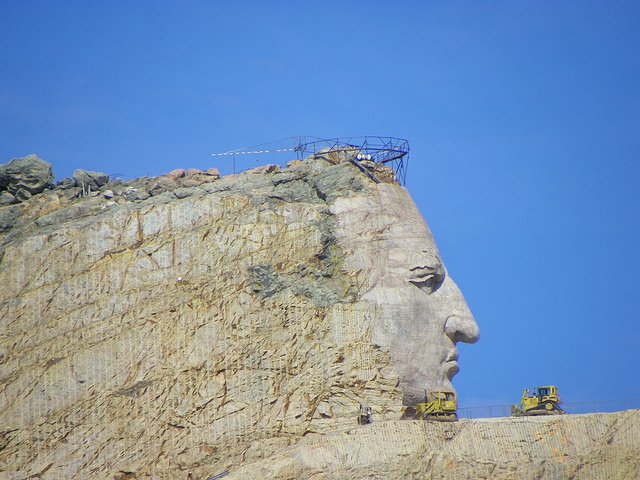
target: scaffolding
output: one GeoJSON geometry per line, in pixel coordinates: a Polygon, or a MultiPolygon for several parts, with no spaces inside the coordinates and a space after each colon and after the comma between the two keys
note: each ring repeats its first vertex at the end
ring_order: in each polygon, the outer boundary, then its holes
{"type": "Polygon", "coordinates": [[[349,161],[355,165],[376,182],[379,180],[363,165],[362,161],[372,162],[390,167],[399,183],[404,185],[406,180],[409,152],[409,140],[394,137],[372,136],[323,138],[310,136],[297,136],[278,140],[258,145],[240,148],[225,152],[210,154],[215,157],[224,156],[231,156],[233,160],[233,173],[236,173],[236,159],[241,156],[250,157],[267,153],[272,155],[295,152],[298,160],[324,153],[331,152],[344,152],[348,154],[357,152],[357,155],[349,155],[349,161]]]}
{"type": "Polygon", "coordinates": [[[359,160],[368,160],[380,164],[391,166],[397,179],[403,186],[406,182],[409,150],[409,142],[404,139],[392,137],[372,136],[363,136],[361,137],[340,137],[300,142],[295,148],[299,159],[325,152],[359,152],[356,158],[350,160],[365,172],[365,168],[360,165],[359,160]]]}

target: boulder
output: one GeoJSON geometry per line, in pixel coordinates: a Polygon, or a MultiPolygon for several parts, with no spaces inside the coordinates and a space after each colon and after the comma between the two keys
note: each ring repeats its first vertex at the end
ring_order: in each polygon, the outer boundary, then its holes
{"type": "Polygon", "coordinates": [[[278,172],[280,169],[279,165],[273,164],[269,164],[264,166],[254,168],[246,171],[245,173],[258,174],[264,174],[278,172]]]}
{"type": "Polygon", "coordinates": [[[172,178],[168,176],[161,176],[155,178],[151,180],[148,190],[149,195],[153,196],[158,195],[165,192],[174,190],[178,185],[172,178]]]}
{"type": "Polygon", "coordinates": [[[205,172],[209,175],[218,178],[220,178],[220,173],[218,169],[216,168],[210,168],[205,172]]]}
{"type": "Polygon", "coordinates": [[[57,183],[56,187],[63,190],[72,188],[76,187],[76,184],[75,180],[71,177],[65,177],[64,179],[57,183]]]}
{"type": "Polygon", "coordinates": [[[176,180],[185,176],[186,173],[184,169],[174,169],[166,175],[168,177],[176,180]]]}
{"type": "MultiPolygon", "coordinates": [[[[124,198],[128,201],[139,201],[144,200],[150,197],[150,194],[144,189],[132,188],[128,188],[130,189],[125,190],[123,194],[124,198]]],[[[160,193],[162,192],[157,192],[160,193]]]]}
{"type": "Polygon", "coordinates": [[[109,180],[109,176],[105,173],[89,171],[79,169],[74,171],[73,177],[75,181],[77,186],[82,187],[83,185],[85,189],[97,190],[101,187],[107,184],[109,180]]]}
{"type": "Polygon", "coordinates": [[[0,192],[0,206],[2,206],[14,204],[18,202],[18,201],[13,194],[12,194],[7,191],[2,191],[4,192],[0,192]]]}
{"type": "Polygon", "coordinates": [[[188,169],[184,177],[179,180],[180,186],[185,187],[195,187],[201,185],[205,183],[211,182],[220,178],[219,172],[214,169],[210,169],[210,171],[203,171],[196,169],[188,169]]]}
{"type": "Polygon", "coordinates": [[[27,193],[21,193],[21,197],[29,197],[32,195],[40,193],[50,186],[53,180],[52,168],[50,164],[40,159],[35,155],[30,155],[26,157],[15,159],[7,164],[0,165],[0,191],[7,191],[13,195],[22,190],[27,193]]]}
{"type": "Polygon", "coordinates": [[[15,197],[18,202],[22,202],[27,200],[31,198],[32,194],[27,189],[23,188],[19,188],[15,193],[15,197]]]}

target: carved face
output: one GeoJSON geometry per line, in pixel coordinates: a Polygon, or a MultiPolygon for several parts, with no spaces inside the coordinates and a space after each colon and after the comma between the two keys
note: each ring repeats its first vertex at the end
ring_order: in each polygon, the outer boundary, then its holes
{"type": "Polygon", "coordinates": [[[338,199],[332,208],[338,219],[338,240],[346,255],[345,266],[353,274],[359,273],[367,280],[361,291],[361,299],[373,305],[372,341],[390,353],[395,368],[400,378],[400,387],[403,391],[405,404],[414,405],[424,399],[425,391],[454,391],[451,380],[459,370],[456,343],[461,342],[473,343],[479,339],[479,329],[460,291],[449,276],[440,258],[431,233],[407,192],[398,186],[379,183],[377,187],[377,198],[369,195],[338,199]]]}

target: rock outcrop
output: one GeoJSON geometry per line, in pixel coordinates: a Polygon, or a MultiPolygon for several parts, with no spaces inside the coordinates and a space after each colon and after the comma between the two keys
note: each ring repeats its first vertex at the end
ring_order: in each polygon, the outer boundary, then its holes
{"type": "Polygon", "coordinates": [[[88,171],[79,169],[74,172],[73,178],[75,186],[83,188],[85,191],[98,190],[109,182],[109,175],[99,172],[88,171]]]}
{"type": "Polygon", "coordinates": [[[104,478],[124,472],[141,475],[152,470],[172,479],[188,471],[199,477],[218,465],[225,468],[237,464],[256,439],[274,450],[308,433],[326,431],[351,422],[354,405],[369,399],[380,415],[400,416],[402,394],[388,352],[371,342],[365,304],[355,304],[364,280],[355,272],[351,277],[341,270],[342,252],[336,240],[336,218],[329,208],[334,200],[372,190],[373,183],[350,163],[333,165],[316,158],[282,171],[253,172],[219,179],[215,172],[174,172],[166,177],[103,185],[114,197],[67,184],[2,210],[7,211],[0,240],[0,379],[1,471],[14,478],[33,476],[60,478],[95,476],[104,478]]]}
{"type": "Polygon", "coordinates": [[[24,201],[28,199],[33,195],[43,192],[47,187],[51,185],[53,178],[52,168],[50,164],[40,159],[35,155],[30,155],[26,157],[13,160],[7,164],[0,165],[0,206],[24,201]]]}
{"type": "MultiPolygon", "coordinates": [[[[216,171],[178,170],[161,177],[120,182],[87,171],[17,203],[0,209],[0,479],[40,478],[205,478],[230,469],[239,478],[315,476],[329,478],[401,477],[432,472],[435,479],[458,461],[465,466],[480,462],[484,471],[504,472],[482,456],[490,438],[481,422],[443,426],[399,420],[424,389],[452,389],[451,379],[458,369],[456,343],[476,341],[479,329],[441,261],[429,231],[406,191],[395,183],[392,173],[376,168],[383,181],[378,185],[343,156],[325,153],[282,169],[269,167],[222,178],[216,171]],[[354,430],[356,408],[362,403],[373,408],[375,424],[354,430]]],[[[636,446],[637,414],[628,414],[623,421],[597,420],[591,425],[575,424],[576,432],[588,431],[590,446],[603,442],[620,448],[614,452],[602,444],[603,461],[621,461],[630,473],[638,464],[617,453],[636,446]],[[629,423],[628,443],[613,434],[629,423]]],[[[554,449],[533,455],[536,421],[504,422],[504,437],[524,442],[516,459],[555,464],[554,449]],[[507,431],[514,425],[524,425],[522,435],[507,431]]],[[[567,449],[568,461],[588,448],[577,440],[575,451],[567,449]]]]}

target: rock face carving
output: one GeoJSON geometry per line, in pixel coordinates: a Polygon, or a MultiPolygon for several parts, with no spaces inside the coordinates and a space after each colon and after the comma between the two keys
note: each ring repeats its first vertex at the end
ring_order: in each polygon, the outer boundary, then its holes
{"type": "Polygon", "coordinates": [[[153,195],[130,195],[131,191],[106,183],[110,195],[75,198],[64,189],[33,196],[19,205],[11,205],[11,220],[0,235],[0,471],[16,478],[39,476],[43,478],[102,477],[206,478],[210,473],[263,457],[307,434],[330,432],[352,424],[359,402],[372,406],[376,420],[399,419],[405,406],[422,399],[425,389],[452,390],[450,380],[457,371],[455,342],[477,340],[479,329],[441,261],[429,231],[406,191],[394,183],[376,184],[350,163],[334,163],[315,157],[280,171],[273,169],[225,177],[205,174],[203,182],[179,188],[171,177],[154,180],[153,195]]]}
{"type": "Polygon", "coordinates": [[[349,272],[361,272],[365,282],[361,298],[375,313],[372,320],[372,342],[390,352],[394,367],[398,374],[406,405],[414,405],[424,399],[425,391],[454,391],[451,380],[458,371],[458,353],[454,345],[459,341],[473,343],[480,337],[478,327],[461,293],[447,272],[440,258],[431,233],[407,192],[395,185],[382,183],[377,185],[374,194],[360,195],[349,198],[338,198],[330,208],[338,220],[338,242],[345,255],[344,268],[349,272]]]}

